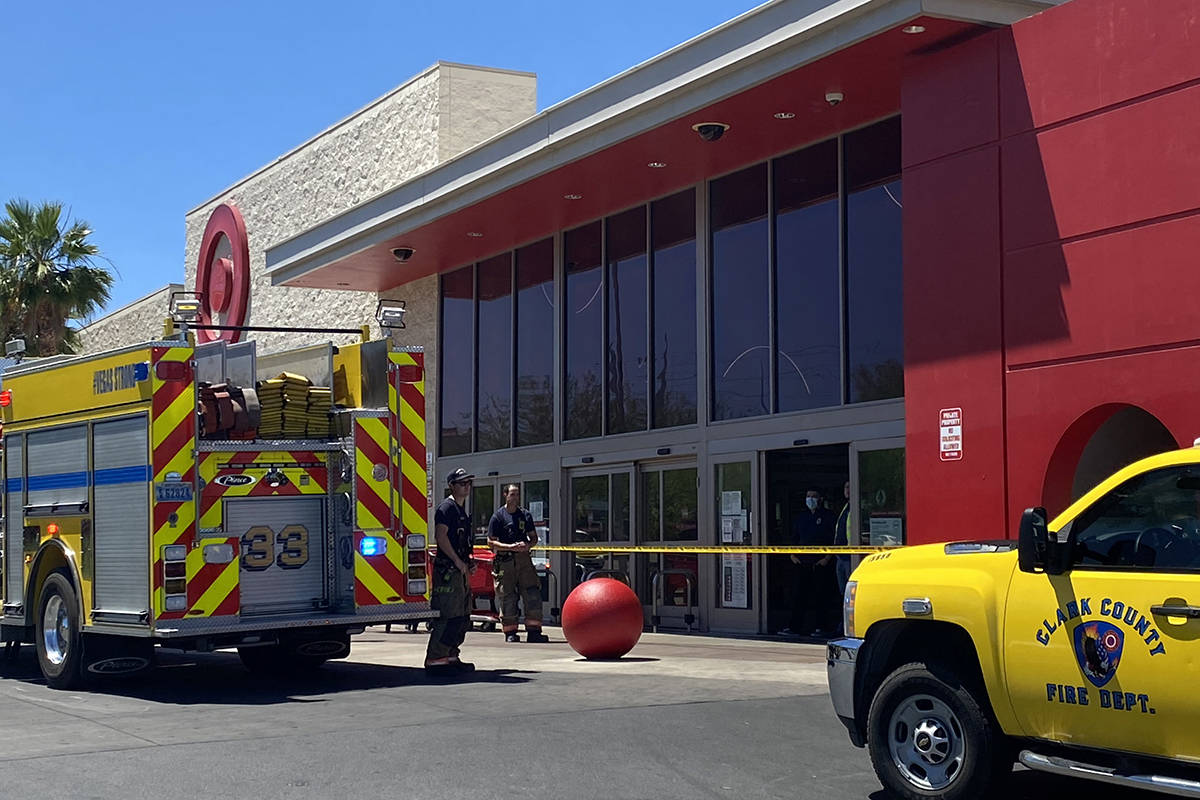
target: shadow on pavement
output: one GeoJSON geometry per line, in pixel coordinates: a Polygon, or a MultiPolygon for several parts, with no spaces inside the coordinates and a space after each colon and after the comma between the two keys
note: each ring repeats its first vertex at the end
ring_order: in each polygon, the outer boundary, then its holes
{"type": "Polygon", "coordinates": [[[573,660],[577,662],[623,663],[632,663],[655,662],[662,660],[656,657],[642,657],[624,656],[617,658],[593,658],[579,657],[573,660]]]}
{"type": "MultiPolygon", "coordinates": [[[[1009,800],[1061,800],[1066,797],[1084,797],[1088,800],[1151,800],[1163,798],[1163,794],[1122,788],[1082,779],[1072,779],[1024,769],[1019,769],[1008,778],[1008,783],[998,791],[997,795],[1009,800]]],[[[893,800],[893,796],[882,789],[869,795],[870,800],[893,800]]]]}
{"type": "MultiPolygon", "coordinates": [[[[111,677],[95,680],[87,687],[87,691],[173,705],[266,705],[286,703],[324,702],[324,696],[345,692],[430,685],[510,684],[528,682],[530,671],[506,669],[485,670],[442,676],[427,676],[423,667],[406,667],[354,662],[331,661],[309,673],[266,675],[248,673],[235,653],[183,653],[175,651],[158,651],[155,668],[140,675],[121,679],[111,677]]],[[[23,647],[17,659],[0,659],[0,677],[33,685],[45,685],[32,647],[23,647]]]]}

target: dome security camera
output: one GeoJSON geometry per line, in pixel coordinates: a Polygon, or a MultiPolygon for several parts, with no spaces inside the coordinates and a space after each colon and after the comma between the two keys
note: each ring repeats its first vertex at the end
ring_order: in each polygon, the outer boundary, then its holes
{"type": "Polygon", "coordinates": [[[835,107],[843,102],[845,95],[839,91],[830,91],[825,94],[825,100],[831,107],[835,107]]]}
{"type": "Polygon", "coordinates": [[[391,250],[392,254],[397,261],[403,263],[410,260],[414,253],[414,249],[410,247],[396,247],[391,250]]]}
{"type": "Polygon", "coordinates": [[[719,140],[730,127],[728,124],[719,122],[703,122],[692,125],[692,129],[705,141],[712,142],[719,140]]]}

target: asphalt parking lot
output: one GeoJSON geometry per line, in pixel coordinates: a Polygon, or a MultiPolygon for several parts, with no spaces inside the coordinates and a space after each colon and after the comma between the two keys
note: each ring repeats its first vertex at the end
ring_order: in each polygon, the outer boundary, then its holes
{"type": "MultiPolygon", "coordinates": [[[[30,646],[12,663],[0,663],[0,798],[49,797],[100,799],[138,797],[331,798],[822,798],[884,798],[865,753],[850,746],[826,696],[824,648],[816,644],[645,633],[635,650],[619,661],[593,662],[580,659],[550,627],[551,644],[505,644],[499,633],[472,632],[462,650],[478,671],[452,680],[430,680],[420,667],[427,635],[374,628],[356,638],[350,660],[331,663],[305,679],[250,676],[233,653],[163,654],[158,669],[136,682],[109,683],[89,692],[57,692],[42,684],[30,646]]],[[[1056,799],[1064,792],[1086,790],[1091,798],[1130,799],[1144,796],[1018,771],[1007,797],[1056,799]]]]}

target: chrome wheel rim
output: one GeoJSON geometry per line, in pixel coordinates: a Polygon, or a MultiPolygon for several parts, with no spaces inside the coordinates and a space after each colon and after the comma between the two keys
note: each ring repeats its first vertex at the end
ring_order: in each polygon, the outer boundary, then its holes
{"type": "Polygon", "coordinates": [[[962,771],[965,753],[965,746],[961,722],[946,703],[931,695],[912,695],[901,702],[891,714],[888,729],[889,749],[894,765],[907,782],[920,789],[935,791],[944,789],[952,783],[962,771]]]}
{"type": "Polygon", "coordinates": [[[43,613],[43,642],[45,654],[48,661],[55,666],[59,666],[65,661],[71,643],[70,624],[67,608],[60,595],[55,594],[48,600],[43,613]]]}

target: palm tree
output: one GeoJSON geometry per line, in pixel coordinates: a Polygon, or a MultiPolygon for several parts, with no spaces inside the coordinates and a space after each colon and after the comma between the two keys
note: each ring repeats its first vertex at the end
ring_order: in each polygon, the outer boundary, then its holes
{"type": "Polygon", "coordinates": [[[92,232],[86,221],[64,219],[62,203],[44,202],[36,206],[24,200],[11,200],[5,204],[6,215],[0,222],[0,341],[24,335],[28,354],[42,356],[74,351],[78,344],[78,333],[69,321],[86,319],[100,309],[108,299],[114,276],[96,261],[102,259],[96,245],[87,240],[92,232]]]}

